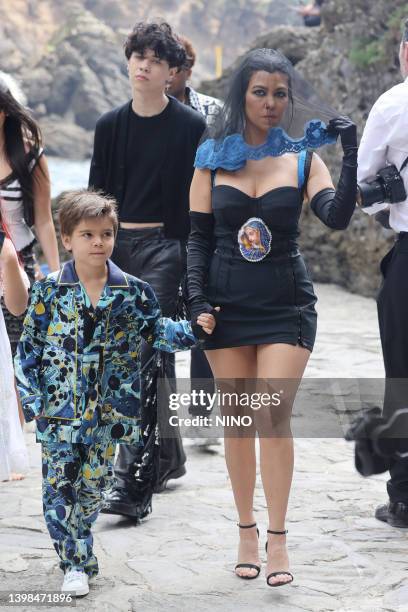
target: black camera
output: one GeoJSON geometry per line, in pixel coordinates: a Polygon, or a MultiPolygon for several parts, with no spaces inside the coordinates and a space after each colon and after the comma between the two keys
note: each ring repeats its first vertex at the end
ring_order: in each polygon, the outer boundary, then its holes
{"type": "Polygon", "coordinates": [[[403,201],[407,198],[407,194],[405,188],[403,180],[398,169],[395,165],[390,165],[377,171],[376,178],[369,182],[363,182],[358,185],[360,205],[364,208],[376,203],[395,203],[403,201]]]}

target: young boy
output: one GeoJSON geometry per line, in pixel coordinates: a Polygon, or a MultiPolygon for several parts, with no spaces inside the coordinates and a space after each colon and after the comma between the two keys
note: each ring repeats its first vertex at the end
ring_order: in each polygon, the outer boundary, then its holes
{"type": "MultiPolygon", "coordinates": [[[[89,591],[88,578],[98,573],[97,559],[93,553],[91,527],[98,515],[104,490],[108,488],[113,472],[113,460],[116,442],[137,443],[139,439],[140,409],[140,346],[142,337],[158,349],[172,352],[190,348],[196,341],[189,322],[162,318],[155,294],[148,284],[123,272],[109,260],[113,249],[118,223],[114,201],[95,192],[81,190],[64,195],[59,214],[62,240],[65,248],[72,253],[73,260],[64,264],[60,271],[35,284],[15,362],[17,382],[26,421],[37,420],[37,440],[42,443],[44,515],[48,529],[65,575],[62,590],[85,596],[89,591]]],[[[210,334],[215,326],[214,316],[204,314],[196,321],[210,334]]]]}

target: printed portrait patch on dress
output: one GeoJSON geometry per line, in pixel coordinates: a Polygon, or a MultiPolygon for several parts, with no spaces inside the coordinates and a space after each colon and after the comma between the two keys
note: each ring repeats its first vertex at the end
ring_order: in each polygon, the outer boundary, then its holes
{"type": "Polygon", "coordinates": [[[260,261],[266,257],[271,250],[272,234],[268,227],[262,219],[255,217],[251,217],[242,225],[238,232],[238,243],[241,254],[247,261],[254,262],[260,261]]]}

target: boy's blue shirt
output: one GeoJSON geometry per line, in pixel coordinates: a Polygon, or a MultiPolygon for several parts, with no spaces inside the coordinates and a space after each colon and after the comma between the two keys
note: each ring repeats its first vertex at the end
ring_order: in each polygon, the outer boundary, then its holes
{"type": "Polygon", "coordinates": [[[95,326],[93,336],[86,346],[84,340],[84,312],[89,310],[89,302],[77,276],[73,261],[64,264],[61,270],[34,284],[32,294],[15,360],[16,379],[26,421],[37,419],[37,440],[90,442],[97,432],[100,437],[109,437],[121,442],[135,442],[139,441],[140,409],[140,357],[142,337],[157,349],[169,352],[190,349],[197,341],[188,321],[176,321],[162,317],[158,301],[150,285],[125,273],[109,260],[107,281],[98,303],[92,314],[95,326]]]}

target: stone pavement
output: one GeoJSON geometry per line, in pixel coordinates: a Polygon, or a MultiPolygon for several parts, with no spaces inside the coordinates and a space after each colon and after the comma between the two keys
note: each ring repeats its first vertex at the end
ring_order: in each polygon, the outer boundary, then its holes
{"type": "MultiPolygon", "coordinates": [[[[385,499],[385,475],[364,480],[354,471],[351,446],[340,439],[297,439],[295,474],[288,515],[288,541],[294,584],[274,590],[266,586],[264,575],[254,581],[240,581],[233,573],[238,537],[235,513],[221,450],[215,455],[201,453],[188,445],[188,473],[182,480],[171,483],[171,490],[154,497],[153,514],[139,526],[119,517],[100,515],[95,530],[95,546],[101,569],[88,597],[77,600],[77,609],[113,612],[187,611],[202,612],[212,611],[235,612],[243,610],[285,612],[311,611],[363,612],[408,610],[407,536],[404,530],[393,529],[373,519],[373,508],[385,499]]],[[[31,433],[26,433],[32,459],[32,468],[24,482],[0,483],[0,590],[59,590],[61,577],[41,513],[39,451],[31,433]]],[[[319,314],[318,340],[307,371],[308,376],[379,377],[383,375],[374,301],[350,294],[334,286],[316,286],[319,314]]],[[[259,477],[255,500],[255,510],[261,534],[260,547],[264,546],[267,514],[259,477]]],[[[178,358],[178,372],[185,375],[189,357],[182,353],[178,358]]],[[[22,610],[41,609],[31,606],[22,610]]]]}

